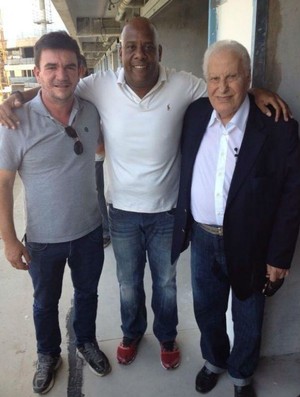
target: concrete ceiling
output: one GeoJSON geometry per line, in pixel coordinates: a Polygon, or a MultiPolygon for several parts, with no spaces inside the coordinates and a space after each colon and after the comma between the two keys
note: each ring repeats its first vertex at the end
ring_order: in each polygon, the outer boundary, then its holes
{"type": "Polygon", "coordinates": [[[140,15],[150,18],[159,12],[163,7],[172,2],[172,0],[51,0],[64,23],[70,35],[77,39],[82,52],[86,57],[89,68],[93,68],[95,64],[118,39],[122,28],[126,20],[135,15],[140,15]]]}

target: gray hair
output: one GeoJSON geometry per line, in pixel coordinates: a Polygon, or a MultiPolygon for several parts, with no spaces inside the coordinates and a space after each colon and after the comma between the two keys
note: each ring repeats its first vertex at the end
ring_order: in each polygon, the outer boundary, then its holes
{"type": "Polygon", "coordinates": [[[205,52],[203,60],[203,74],[206,80],[208,76],[208,63],[211,56],[216,53],[224,50],[228,50],[233,52],[237,54],[241,60],[245,72],[247,76],[251,77],[251,62],[249,54],[247,50],[243,45],[236,41],[232,40],[221,40],[216,42],[209,46],[205,52]]]}

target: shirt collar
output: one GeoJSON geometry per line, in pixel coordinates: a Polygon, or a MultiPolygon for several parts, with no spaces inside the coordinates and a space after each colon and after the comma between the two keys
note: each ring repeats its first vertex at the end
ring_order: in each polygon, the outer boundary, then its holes
{"type": "MultiPolygon", "coordinates": [[[[125,74],[124,69],[125,68],[121,67],[117,70],[117,82],[118,84],[123,86],[127,85],[125,78],[125,74]]],[[[160,63],[159,65],[159,77],[157,83],[154,85],[156,86],[160,84],[162,82],[167,80],[167,76],[165,67],[163,67],[160,63]]]]}
{"type": "MultiPolygon", "coordinates": [[[[234,126],[243,132],[245,131],[247,121],[250,108],[250,103],[248,95],[245,98],[245,99],[237,111],[232,118],[225,127],[227,128],[231,126],[234,126]]],[[[208,127],[211,127],[216,121],[220,122],[220,119],[218,114],[215,109],[214,109],[211,115],[210,122],[209,120],[208,127]]]]}
{"type": "MultiPolygon", "coordinates": [[[[40,89],[37,95],[30,101],[33,110],[37,113],[43,116],[53,118],[44,104],[41,97],[41,89],[40,89]]],[[[74,101],[71,114],[72,113],[76,114],[81,107],[83,106],[79,98],[75,95],[74,97],[74,101]]]]}

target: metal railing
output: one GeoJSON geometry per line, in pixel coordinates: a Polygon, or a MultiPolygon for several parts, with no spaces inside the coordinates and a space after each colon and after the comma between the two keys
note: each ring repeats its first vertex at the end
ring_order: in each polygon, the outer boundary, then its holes
{"type": "Polygon", "coordinates": [[[34,58],[14,58],[12,59],[6,59],[6,65],[17,65],[30,64],[34,65],[34,58]]]}

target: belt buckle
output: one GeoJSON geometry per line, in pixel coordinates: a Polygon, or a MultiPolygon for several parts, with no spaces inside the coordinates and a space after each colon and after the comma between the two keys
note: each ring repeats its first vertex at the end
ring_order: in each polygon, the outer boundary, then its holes
{"type": "Polygon", "coordinates": [[[224,235],[223,234],[223,228],[221,227],[217,227],[217,234],[220,236],[224,235]]]}

